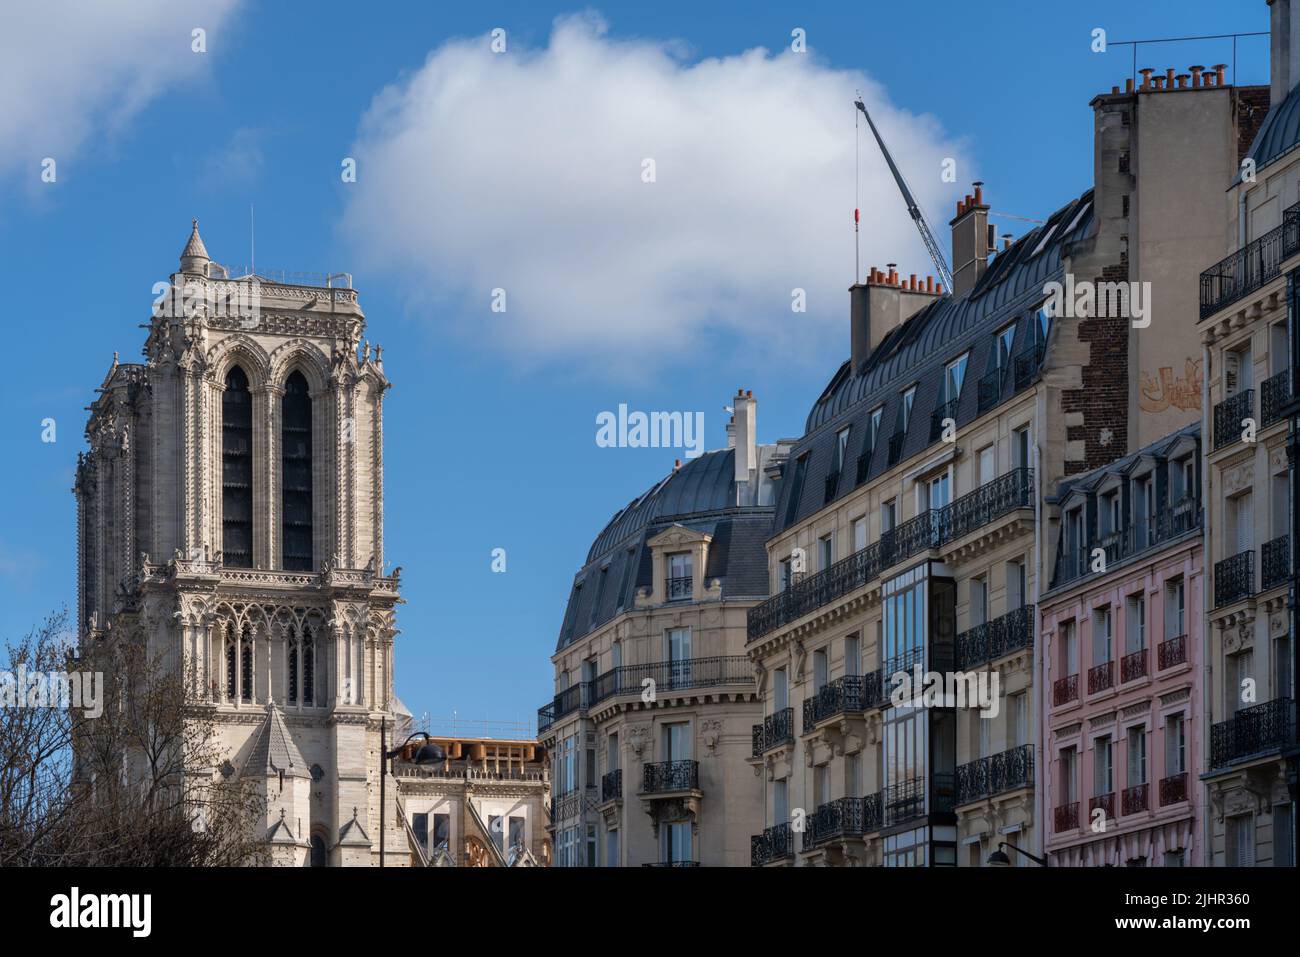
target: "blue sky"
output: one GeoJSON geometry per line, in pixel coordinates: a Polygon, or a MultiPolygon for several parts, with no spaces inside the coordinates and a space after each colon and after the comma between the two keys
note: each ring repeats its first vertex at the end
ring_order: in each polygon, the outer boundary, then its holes
{"type": "MultiPolygon", "coordinates": [[[[1091,185],[1091,98],[1130,74],[1129,47],[1091,53],[1091,30],[1102,26],[1111,40],[1267,30],[1265,2],[1044,4],[1040,2],[879,4],[607,3],[588,8],[531,4],[278,4],[224,1],[190,13],[171,3],[157,20],[95,24],[57,4],[7,4],[0,25],[0,246],[11,348],[0,427],[0,632],[11,638],[75,596],[73,470],[87,406],[115,351],[137,361],[153,285],[173,270],[194,216],[216,261],[248,262],[250,202],[256,206],[256,261],[286,270],[351,271],[394,388],[386,403],[387,558],[403,567],[397,692],[417,715],[529,722],[552,690],[550,656],[573,574],[608,517],[671,468],[677,449],[598,449],[594,416],[618,408],[704,411],[707,449],[725,444],[723,406],[738,386],[756,393],[760,440],[800,435],[807,410],[848,350],[847,287],[852,280],[853,115],[848,91],[862,86],[944,246],[952,204],[978,177],[995,211],[1040,219],[1091,185]],[[807,287],[811,306],[800,316],[763,284],[790,263],[771,288],[807,287]],[[207,53],[190,53],[189,25],[209,23],[207,53]],[[504,318],[487,309],[490,288],[514,294],[504,318]],[[957,183],[940,182],[936,158],[959,157],[957,183]],[[658,155],[659,182],[638,181],[640,158],[658,155]],[[806,30],[808,53],[796,61],[788,48],[794,28],[806,30]],[[340,182],[340,160],[358,159],[358,183],[340,182]],[[41,158],[57,157],[57,183],[40,182],[41,158]],[[506,53],[485,52],[493,28],[506,30],[506,53]],[[507,549],[507,572],[492,573],[491,550],[507,549]],[[40,442],[45,417],[57,420],[57,442],[40,442]]],[[[864,267],[897,259],[904,273],[929,269],[872,143],[861,140],[864,267]]],[[[1231,61],[1230,41],[1143,48],[1138,67],[1231,61]]],[[[1238,47],[1241,82],[1267,82],[1267,38],[1247,38],[1238,47]]],[[[1030,224],[997,220],[1015,234],[1030,224]]]]}

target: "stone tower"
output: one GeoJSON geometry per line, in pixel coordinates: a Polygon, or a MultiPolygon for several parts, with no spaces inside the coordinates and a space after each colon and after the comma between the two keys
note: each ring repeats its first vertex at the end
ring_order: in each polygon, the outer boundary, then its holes
{"type": "MultiPolygon", "coordinates": [[[[194,695],[210,706],[227,759],[222,771],[266,782],[268,838],[277,864],[377,864],[380,721],[393,718],[392,667],[400,569],[383,574],[382,401],[389,386],[378,349],[362,343],[365,320],[348,275],[301,278],[240,275],[211,261],[195,222],[176,273],[158,286],[142,364],[113,363],[92,405],[74,490],[78,507],[78,610],[80,639],[86,649],[134,639],[183,670],[194,695]]],[[[388,808],[386,847],[395,865],[409,858],[395,805],[388,808]]]]}

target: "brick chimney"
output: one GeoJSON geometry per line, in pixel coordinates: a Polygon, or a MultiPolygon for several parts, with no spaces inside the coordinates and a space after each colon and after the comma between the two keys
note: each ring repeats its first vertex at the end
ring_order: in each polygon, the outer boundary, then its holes
{"type": "Polygon", "coordinates": [[[982,183],[976,181],[973,185],[973,193],[965,196],[964,200],[958,201],[956,217],[949,222],[952,229],[952,243],[954,296],[961,296],[970,292],[975,286],[986,267],[990,251],[988,223],[989,206],[983,202],[982,183]]]}
{"type": "MultiPolygon", "coordinates": [[[[756,402],[751,391],[739,390],[732,404],[734,411],[733,418],[734,430],[733,436],[735,453],[734,460],[735,465],[734,478],[736,482],[748,482],[752,480],[758,464],[756,445],[756,402]]],[[[733,431],[729,426],[729,432],[733,431]]]]}
{"type": "Polygon", "coordinates": [[[889,264],[887,271],[871,267],[866,283],[859,283],[850,287],[851,311],[851,371],[856,374],[861,371],[868,358],[890,331],[905,322],[918,311],[943,293],[942,285],[934,282],[933,277],[926,276],[922,282],[914,273],[906,281],[898,274],[894,264],[889,264]]]}
{"type": "Polygon", "coordinates": [[[1300,80],[1300,17],[1293,16],[1292,0],[1268,0],[1270,9],[1270,103],[1280,104],[1300,80]]]}

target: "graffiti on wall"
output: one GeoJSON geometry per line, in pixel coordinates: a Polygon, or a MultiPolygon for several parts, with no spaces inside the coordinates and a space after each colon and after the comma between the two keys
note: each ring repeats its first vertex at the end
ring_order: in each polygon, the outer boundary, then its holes
{"type": "Polygon", "coordinates": [[[1142,412],[1158,413],[1170,410],[1189,411],[1201,409],[1202,372],[1200,359],[1186,358],[1183,375],[1175,377],[1173,366],[1161,367],[1155,376],[1144,370],[1140,374],[1139,404],[1142,412]]]}

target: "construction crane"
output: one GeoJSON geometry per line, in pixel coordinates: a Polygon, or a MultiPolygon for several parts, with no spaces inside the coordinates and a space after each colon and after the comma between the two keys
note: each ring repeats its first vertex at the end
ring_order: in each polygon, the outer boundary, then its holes
{"type": "Polygon", "coordinates": [[[951,290],[953,286],[952,274],[925,218],[869,114],[862,100],[855,100],[855,105],[864,115],[906,203],[908,211],[918,230],[937,271],[943,282],[946,289],[951,290]]]}

